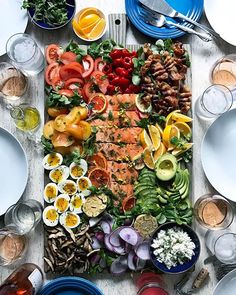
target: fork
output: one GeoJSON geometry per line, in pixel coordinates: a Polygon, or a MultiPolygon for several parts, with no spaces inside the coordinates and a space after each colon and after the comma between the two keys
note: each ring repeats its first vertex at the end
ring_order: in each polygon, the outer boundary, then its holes
{"type": "Polygon", "coordinates": [[[174,26],[188,33],[191,33],[196,35],[201,39],[206,42],[212,41],[212,38],[210,34],[206,34],[200,33],[190,28],[171,21],[168,21],[165,16],[155,12],[151,11],[147,8],[145,6],[145,11],[141,11],[141,15],[145,21],[147,23],[160,28],[166,25],[169,26],[174,26]]]}

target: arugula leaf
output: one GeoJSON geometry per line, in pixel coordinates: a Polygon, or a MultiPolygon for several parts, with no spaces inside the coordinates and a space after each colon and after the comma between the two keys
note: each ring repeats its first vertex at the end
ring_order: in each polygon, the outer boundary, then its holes
{"type": "Polygon", "coordinates": [[[96,141],[96,135],[97,131],[93,129],[92,132],[91,136],[85,141],[83,141],[83,149],[82,156],[84,157],[91,156],[97,151],[96,144],[95,145],[96,141]]]}
{"type": "Polygon", "coordinates": [[[73,96],[69,98],[67,96],[58,94],[55,90],[52,89],[52,87],[47,87],[46,86],[45,91],[47,95],[46,103],[47,107],[71,107],[81,105],[84,101],[81,95],[78,94],[78,92],[74,92],[74,96],[73,96]]]}
{"type": "Polygon", "coordinates": [[[41,143],[43,147],[45,155],[47,153],[49,153],[54,152],[54,148],[50,140],[45,138],[44,136],[41,136],[41,143]]]}
{"type": "Polygon", "coordinates": [[[73,162],[77,164],[80,164],[81,156],[80,152],[77,150],[76,150],[71,153],[67,155],[65,155],[63,161],[66,166],[68,166],[73,162]]]}
{"type": "Polygon", "coordinates": [[[78,44],[78,43],[73,40],[71,40],[67,46],[66,45],[65,51],[70,51],[76,54],[77,56],[77,61],[80,62],[81,62],[82,58],[86,55],[86,51],[80,48],[78,44]]]}
{"type": "Polygon", "coordinates": [[[136,121],[137,126],[143,128],[143,129],[147,129],[148,125],[155,125],[157,123],[161,125],[159,126],[163,126],[165,122],[165,117],[156,113],[152,112],[149,116],[149,118],[143,118],[139,121],[136,121]]]}
{"type": "Polygon", "coordinates": [[[108,39],[98,43],[94,42],[89,46],[87,51],[89,55],[90,55],[95,59],[98,57],[103,57],[103,60],[109,62],[113,61],[109,55],[109,54],[114,48],[116,45],[115,41],[110,39],[108,39]]]}

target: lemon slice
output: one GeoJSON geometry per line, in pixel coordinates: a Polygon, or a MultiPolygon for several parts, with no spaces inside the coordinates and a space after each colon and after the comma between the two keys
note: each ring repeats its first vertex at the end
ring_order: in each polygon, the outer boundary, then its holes
{"type": "Polygon", "coordinates": [[[155,151],[153,157],[155,163],[161,155],[162,156],[165,152],[166,154],[166,149],[165,145],[161,142],[160,147],[155,151]]]}
{"type": "Polygon", "coordinates": [[[163,134],[163,128],[157,123],[156,122],[155,126],[159,131],[162,138],[163,134]]]}
{"type": "Polygon", "coordinates": [[[176,149],[172,150],[172,154],[175,156],[178,156],[182,154],[191,148],[192,148],[193,144],[194,143],[186,143],[181,149],[179,148],[174,148],[176,149]]]}
{"type": "Polygon", "coordinates": [[[185,123],[189,122],[193,121],[191,120],[193,119],[188,116],[184,115],[180,113],[174,113],[172,116],[173,120],[177,121],[178,122],[185,122],[185,123]]]}
{"type": "Polygon", "coordinates": [[[104,18],[100,18],[100,19],[95,25],[91,31],[87,35],[89,39],[94,39],[100,36],[103,32],[105,28],[106,24],[106,22],[104,18]]]}
{"type": "Polygon", "coordinates": [[[163,132],[163,142],[168,150],[168,151],[173,149],[176,147],[171,143],[171,139],[174,137],[180,138],[180,132],[178,128],[176,126],[172,125],[167,125],[169,126],[166,126],[163,132]]]}
{"type": "Polygon", "coordinates": [[[150,149],[148,148],[146,148],[143,153],[143,160],[146,166],[150,169],[154,170],[155,165],[152,153],[150,149]]]}
{"type": "Polygon", "coordinates": [[[149,133],[152,143],[153,150],[157,150],[159,148],[161,141],[161,136],[159,130],[153,125],[149,125],[148,128],[149,133]]]}
{"type": "Polygon", "coordinates": [[[97,14],[98,15],[99,13],[97,9],[92,7],[88,7],[87,9],[82,10],[82,11],[78,17],[78,22],[82,21],[81,20],[89,15],[93,14],[97,14]]]}
{"type": "Polygon", "coordinates": [[[166,120],[165,126],[166,124],[166,126],[171,125],[174,123],[173,115],[176,113],[180,113],[180,110],[175,110],[173,111],[167,115],[166,120]]]}
{"type": "Polygon", "coordinates": [[[148,104],[144,104],[141,96],[140,95],[136,95],[135,101],[136,105],[136,106],[140,112],[146,113],[150,113],[152,110],[152,108],[151,101],[149,105],[148,104]]]}
{"type": "Polygon", "coordinates": [[[191,134],[192,134],[190,126],[188,124],[184,122],[175,122],[173,125],[177,127],[180,131],[180,133],[184,135],[187,139],[190,139],[191,138],[191,134]]]}
{"type": "Polygon", "coordinates": [[[101,18],[98,14],[92,13],[94,14],[89,14],[81,18],[81,16],[79,22],[79,23],[82,28],[87,27],[99,21],[101,18]]]}
{"type": "Polygon", "coordinates": [[[152,142],[148,134],[144,128],[143,130],[140,134],[140,141],[142,145],[143,148],[147,148],[147,146],[150,150],[152,147],[152,142]]]}
{"type": "Polygon", "coordinates": [[[82,37],[86,39],[87,37],[82,30],[82,29],[79,24],[76,20],[77,19],[73,19],[72,21],[72,25],[75,31],[82,37]]]}

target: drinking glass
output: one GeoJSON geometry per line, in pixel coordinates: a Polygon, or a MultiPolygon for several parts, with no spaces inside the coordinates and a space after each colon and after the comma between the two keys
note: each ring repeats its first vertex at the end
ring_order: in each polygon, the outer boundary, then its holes
{"type": "Polygon", "coordinates": [[[39,223],[41,219],[42,215],[42,207],[41,203],[35,200],[31,199],[29,200],[23,201],[16,203],[18,204],[13,205],[6,211],[4,219],[5,225],[6,226],[13,226],[19,234],[26,234],[33,230],[39,223]]]}
{"type": "Polygon", "coordinates": [[[231,232],[228,230],[224,230],[214,231],[208,230],[205,236],[205,242],[207,247],[215,256],[218,260],[225,264],[235,264],[236,262],[236,234],[231,232]]]}
{"type": "Polygon", "coordinates": [[[5,265],[9,265],[15,262],[24,256],[25,253],[28,245],[28,241],[25,235],[20,235],[16,232],[14,227],[5,227],[7,228],[0,229],[0,264],[1,266],[5,265]]]}
{"type": "Polygon", "coordinates": [[[42,71],[44,67],[44,57],[42,52],[36,43],[28,34],[18,33],[10,37],[7,42],[6,47],[6,51],[8,56],[14,63],[16,65],[21,69],[27,73],[33,75],[34,75],[42,71]]]}
{"type": "Polygon", "coordinates": [[[1,96],[8,101],[14,101],[19,99],[26,92],[28,83],[28,80],[24,74],[18,69],[17,69],[12,65],[8,63],[4,62],[0,63],[0,96],[1,96]]]}
{"type": "Polygon", "coordinates": [[[236,54],[230,54],[222,57],[218,60],[216,62],[213,66],[210,73],[210,80],[212,84],[220,84],[226,86],[231,89],[235,89],[236,85],[236,54]]]}
{"type": "Polygon", "coordinates": [[[212,230],[216,230],[223,229],[227,228],[232,222],[234,218],[234,214],[233,209],[230,203],[223,197],[219,195],[213,194],[207,194],[202,196],[195,202],[194,207],[194,212],[196,219],[202,226],[212,230]]]}
{"type": "Polygon", "coordinates": [[[225,112],[229,111],[233,103],[233,97],[232,93],[229,88],[225,86],[217,84],[216,84],[209,86],[197,100],[195,104],[195,112],[198,117],[205,120],[210,120],[214,119],[219,116],[225,112]]]}

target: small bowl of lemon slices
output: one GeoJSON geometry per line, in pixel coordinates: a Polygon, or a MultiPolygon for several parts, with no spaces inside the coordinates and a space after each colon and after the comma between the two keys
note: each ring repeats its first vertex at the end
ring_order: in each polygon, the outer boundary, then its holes
{"type": "Polygon", "coordinates": [[[77,13],[76,14],[72,21],[72,23],[73,29],[76,35],[81,39],[85,41],[95,41],[99,39],[105,34],[106,28],[106,18],[103,12],[100,10],[94,7],[89,7],[81,10],[77,13]]]}

